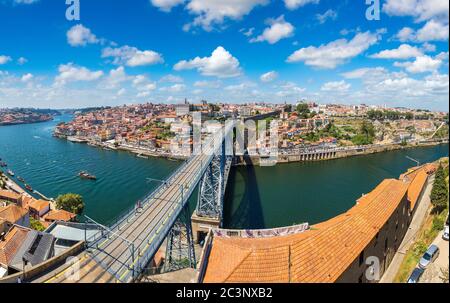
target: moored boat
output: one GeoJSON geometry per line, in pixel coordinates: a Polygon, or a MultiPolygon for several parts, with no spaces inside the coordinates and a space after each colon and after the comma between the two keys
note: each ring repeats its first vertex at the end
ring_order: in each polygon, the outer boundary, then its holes
{"type": "Polygon", "coordinates": [[[0,162],[0,167],[7,167],[7,164],[4,162],[0,162]]]}
{"type": "Polygon", "coordinates": [[[15,175],[13,171],[11,170],[9,170],[7,171],[8,175],[9,175],[13,177],[15,175]]]}
{"type": "Polygon", "coordinates": [[[30,185],[26,184],[25,183],[25,188],[31,192],[33,191],[32,187],[30,185]]]}
{"type": "Polygon", "coordinates": [[[22,177],[18,176],[17,179],[17,180],[21,182],[25,182],[25,181],[22,177]]]}

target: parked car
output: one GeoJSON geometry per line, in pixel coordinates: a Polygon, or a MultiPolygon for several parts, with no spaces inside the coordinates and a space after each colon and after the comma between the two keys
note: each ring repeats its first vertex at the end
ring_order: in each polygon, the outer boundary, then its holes
{"type": "Polygon", "coordinates": [[[431,245],[422,257],[419,262],[419,267],[425,270],[430,263],[434,262],[439,255],[439,249],[435,244],[431,245]]]}
{"type": "Polygon", "coordinates": [[[410,276],[407,282],[408,283],[418,283],[420,279],[420,278],[424,272],[424,269],[416,267],[410,276]]]}
{"type": "Polygon", "coordinates": [[[447,241],[449,241],[449,226],[447,226],[449,225],[445,226],[442,238],[447,241]]]}

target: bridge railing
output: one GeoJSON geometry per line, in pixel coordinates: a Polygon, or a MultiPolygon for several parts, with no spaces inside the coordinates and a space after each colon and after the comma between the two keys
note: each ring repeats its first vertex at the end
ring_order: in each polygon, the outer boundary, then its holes
{"type": "MultiPolygon", "coordinates": [[[[167,184],[172,184],[175,178],[182,173],[190,161],[201,161],[199,169],[193,175],[187,183],[187,192],[178,194],[173,201],[167,201],[171,204],[161,210],[171,210],[169,216],[161,216],[153,229],[145,235],[144,239],[139,239],[140,242],[136,245],[127,239],[122,240],[133,246],[130,252],[129,248],[118,257],[110,256],[119,262],[120,265],[118,269],[104,268],[116,276],[119,281],[126,282],[137,278],[142,268],[145,268],[149,262],[161,245],[171,228],[175,223],[180,213],[195,189],[197,185],[213,158],[217,150],[221,145],[218,138],[224,140],[224,136],[217,137],[213,135],[206,139],[204,144],[205,148],[201,155],[193,155],[173,173],[169,177],[166,182],[147,195],[142,201],[142,208],[148,207],[150,202],[158,200],[158,195],[165,189],[167,184]],[[203,158],[207,155],[206,159],[203,158]]],[[[118,218],[116,222],[109,227],[104,227],[105,234],[100,237],[91,243],[91,247],[95,247],[101,251],[100,240],[105,239],[102,243],[106,242],[110,238],[116,238],[120,236],[120,228],[132,219],[140,214],[134,206],[124,211],[118,218]]],[[[230,129],[225,129],[226,133],[230,129]]]]}

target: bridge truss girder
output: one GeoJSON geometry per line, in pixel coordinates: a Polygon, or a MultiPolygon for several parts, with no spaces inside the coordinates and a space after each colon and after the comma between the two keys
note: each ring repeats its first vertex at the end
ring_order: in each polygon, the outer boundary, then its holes
{"type": "Polygon", "coordinates": [[[167,237],[167,241],[166,254],[164,266],[164,272],[169,272],[179,270],[185,268],[196,268],[196,262],[190,214],[188,205],[186,205],[169,233],[167,237]]]}

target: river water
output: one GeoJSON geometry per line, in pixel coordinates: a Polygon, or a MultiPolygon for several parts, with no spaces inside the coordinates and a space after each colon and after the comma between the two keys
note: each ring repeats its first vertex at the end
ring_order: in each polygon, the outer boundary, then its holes
{"type": "MultiPolygon", "coordinates": [[[[432,161],[444,156],[448,156],[448,144],[434,147],[412,149],[323,162],[284,164],[273,167],[240,167],[232,170],[227,190],[225,205],[225,228],[270,228],[306,222],[315,223],[325,220],[344,212],[354,205],[356,199],[371,190],[384,178],[395,178],[415,164],[405,157],[410,156],[422,162],[432,161]]],[[[81,194],[85,200],[85,214],[104,224],[109,223],[121,213],[134,205],[136,201],[158,186],[156,183],[148,183],[147,178],[165,179],[177,168],[180,163],[157,158],[141,159],[130,153],[117,151],[108,151],[82,144],[73,143],[52,137],[52,131],[57,123],[71,120],[70,114],[57,117],[54,121],[43,123],[0,127],[0,156],[18,176],[22,177],[35,189],[49,197],[56,197],[60,194],[72,192],[81,194]],[[85,170],[97,176],[97,181],[82,180],[76,176],[80,170],[85,170]]],[[[190,202],[191,208],[195,207],[196,192],[190,202]]]]}

